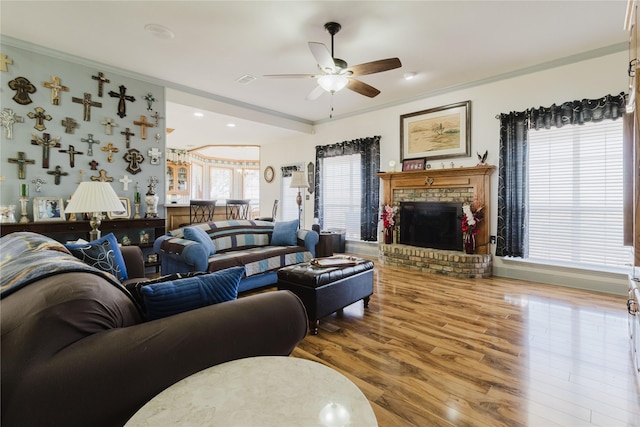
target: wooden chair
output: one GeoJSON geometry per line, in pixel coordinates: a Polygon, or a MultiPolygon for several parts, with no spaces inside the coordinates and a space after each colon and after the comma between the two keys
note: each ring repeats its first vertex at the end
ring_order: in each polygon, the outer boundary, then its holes
{"type": "Polygon", "coordinates": [[[272,214],[271,217],[260,217],[254,219],[256,220],[267,221],[274,222],[276,217],[277,210],[279,202],[279,201],[277,198],[274,202],[272,210],[272,214]]]}
{"type": "Polygon", "coordinates": [[[184,227],[190,224],[208,222],[214,221],[214,213],[216,205],[216,200],[190,200],[190,216],[188,224],[180,224],[180,227],[184,227]]]}
{"type": "Polygon", "coordinates": [[[235,219],[247,219],[248,216],[250,200],[227,199],[226,208],[226,220],[235,219]]]}

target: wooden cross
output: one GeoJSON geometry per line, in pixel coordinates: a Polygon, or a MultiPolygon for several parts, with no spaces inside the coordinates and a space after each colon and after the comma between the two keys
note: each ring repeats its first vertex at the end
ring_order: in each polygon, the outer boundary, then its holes
{"type": "Polygon", "coordinates": [[[69,155],[70,163],[70,167],[74,169],[75,163],[75,156],[76,154],[81,155],[85,153],[77,151],[76,151],[73,145],[69,145],[69,149],[67,150],[59,150],[59,152],[66,153],[69,155]]]}
{"type": "Polygon", "coordinates": [[[112,118],[108,117],[101,121],[100,124],[105,125],[105,134],[108,135],[112,135],[112,127],[116,127],[119,125],[118,124],[114,122],[112,118]]]}
{"type": "Polygon", "coordinates": [[[41,191],[41,187],[42,185],[48,183],[44,179],[40,177],[37,177],[31,181],[34,185],[35,183],[35,190],[36,192],[40,192],[41,191]]]}
{"type": "Polygon", "coordinates": [[[35,133],[32,133],[33,140],[31,142],[32,145],[38,145],[42,147],[43,154],[42,161],[42,167],[48,170],[49,166],[50,148],[57,148],[61,147],[60,141],[61,137],[59,137],[52,139],[50,138],[50,134],[44,132],[42,138],[38,137],[35,133]]]}
{"type": "Polygon", "coordinates": [[[119,85],[119,93],[114,91],[110,91],[109,94],[112,97],[119,98],[118,109],[117,108],[118,113],[117,113],[119,117],[124,118],[126,115],[126,105],[125,101],[135,102],[135,98],[132,96],[126,95],[127,88],[123,85],[119,85]]]}
{"type": "Polygon", "coordinates": [[[91,181],[109,182],[113,182],[113,178],[107,176],[107,171],[103,169],[102,168],[99,172],[99,176],[92,176],[90,177],[91,181]]]}
{"type": "Polygon", "coordinates": [[[164,119],[164,117],[161,117],[157,111],[152,115],[149,116],[152,118],[154,118],[155,122],[155,126],[158,127],[159,125],[159,119],[164,119]]]}
{"type": "Polygon", "coordinates": [[[75,103],[83,104],[83,109],[84,113],[83,117],[84,121],[91,121],[91,107],[95,107],[102,108],[102,103],[93,101],[91,99],[92,95],[89,93],[84,93],[83,98],[72,97],[72,101],[75,103]]]}
{"type": "Polygon", "coordinates": [[[12,109],[6,108],[0,112],[0,122],[1,126],[5,128],[6,135],[7,139],[13,139],[13,123],[23,123],[25,119],[21,116],[17,116],[12,109]]]}
{"type": "Polygon", "coordinates": [[[129,172],[134,175],[141,172],[140,163],[144,162],[144,158],[137,149],[130,149],[123,157],[129,164],[126,169],[129,172]]]}
{"type": "Polygon", "coordinates": [[[153,124],[146,121],[146,116],[142,115],[141,115],[139,121],[133,121],[134,125],[136,125],[140,126],[141,132],[141,139],[145,140],[147,139],[146,128],[149,127],[154,127],[154,125],[153,124]]]}
{"type": "Polygon", "coordinates": [[[159,148],[154,147],[148,151],[149,160],[150,164],[154,165],[159,164],[159,159],[162,154],[163,153],[157,149],[159,148]]]}
{"type": "Polygon", "coordinates": [[[51,101],[53,105],[60,105],[60,91],[68,92],[69,88],[65,86],[60,84],[60,78],[57,76],[52,76],[52,82],[43,82],[42,85],[47,88],[51,89],[51,101]]]}
{"type": "Polygon", "coordinates": [[[89,161],[90,169],[93,170],[97,170],[97,166],[100,164],[97,161],[93,160],[90,163],[89,161]]]}
{"type": "Polygon", "coordinates": [[[99,97],[103,97],[103,87],[104,83],[110,83],[110,80],[105,78],[103,73],[99,71],[97,76],[92,76],[92,80],[93,79],[98,81],[98,95],[99,97]]]}
{"type": "Polygon", "coordinates": [[[65,126],[65,133],[72,134],[74,134],[75,128],[79,128],[79,124],[74,119],[70,117],[66,117],[65,119],[61,121],[61,125],[65,126]]]}
{"type": "Polygon", "coordinates": [[[34,128],[40,131],[46,130],[46,126],[44,124],[44,120],[51,121],[52,117],[46,113],[45,115],[45,110],[41,107],[34,108],[35,113],[31,112],[27,114],[28,117],[36,121],[34,128]]]}
{"type": "Polygon", "coordinates": [[[21,105],[26,105],[32,102],[32,101],[28,95],[36,92],[36,88],[29,80],[24,77],[18,77],[15,79],[10,81],[8,84],[11,89],[16,91],[16,93],[12,99],[16,102],[21,105]]]}
{"type": "Polygon", "coordinates": [[[113,158],[112,154],[115,153],[119,152],[119,149],[112,144],[114,143],[109,142],[107,146],[102,147],[101,150],[105,152],[108,152],[108,157],[107,159],[109,163],[113,163],[113,158]]]}
{"type": "Polygon", "coordinates": [[[61,181],[60,177],[62,176],[66,176],[69,174],[66,172],[62,172],[61,167],[62,166],[57,165],[54,171],[47,171],[47,174],[53,175],[55,176],[54,181],[55,185],[60,185],[60,181],[61,181]]]}
{"type": "Polygon", "coordinates": [[[27,159],[24,152],[18,152],[18,158],[9,158],[8,161],[9,163],[18,164],[18,179],[25,179],[26,173],[25,168],[27,164],[35,164],[35,160],[31,159],[27,159]]]}
{"type": "Polygon", "coordinates": [[[128,191],[128,184],[132,182],[133,182],[127,175],[123,175],[123,178],[118,181],[122,183],[123,183],[123,191],[128,191]]]}
{"type": "Polygon", "coordinates": [[[130,138],[131,136],[135,136],[135,134],[130,132],[130,128],[129,130],[128,126],[124,132],[119,132],[123,135],[125,135],[126,139],[126,148],[129,149],[130,147],[130,138]]]}
{"type": "Polygon", "coordinates": [[[12,65],[13,65],[13,60],[10,58],[5,54],[0,54],[0,71],[8,72],[7,64],[12,65]]]}
{"type": "Polygon", "coordinates": [[[98,140],[93,139],[93,134],[88,134],[88,137],[86,138],[81,138],[81,142],[86,142],[89,144],[89,148],[87,154],[87,155],[92,156],[93,156],[93,152],[92,145],[95,144],[100,144],[100,141],[98,140]]]}

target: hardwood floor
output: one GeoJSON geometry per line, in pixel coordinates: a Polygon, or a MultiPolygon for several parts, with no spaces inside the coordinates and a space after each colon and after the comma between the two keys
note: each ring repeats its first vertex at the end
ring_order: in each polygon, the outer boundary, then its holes
{"type": "Polygon", "coordinates": [[[341,372],[355,383],[369,399],[381,427],[398,426],[640,426],[640,394],[629,349],[626,301],[623,297],[500,278],[461,280],[412,272],[406,269],[382,266],[376,262],[373,294],[368,310],[360,302],[321,320],[319,335],[307,337],[293,352],[293,356],[318,361],[341,372]]]}

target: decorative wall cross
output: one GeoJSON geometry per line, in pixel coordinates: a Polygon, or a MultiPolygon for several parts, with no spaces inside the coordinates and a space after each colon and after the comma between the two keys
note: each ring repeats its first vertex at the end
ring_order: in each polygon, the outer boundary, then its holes
{"type": "Polygon", "coordinates": [[[26,105],[32,102],[32,101],[28,95],[36,92],[36,88],[27,78],[23,77],[18,77],[15,79],[10,81],[8,84],[11,89],[16,91],[16,93],[12,99],[19,104],[26,105]]]}
{"type": "MultiPolygon", "coordinates": [[[[27,159],[24,152],[18,152],[18,158],[9,158],[7,162],[19,165],[18,166],[18,179],[25,179],[26,173],[26,164],[35,164],[35,160],[31,159],[27,159]]],[[[38,191],[40,190],[35,190],[38,191]]]]}
{"type": "Polygon", "coordinates": [[[81,155],[85,153],[77,151],[76,151],[73,145],[69,145],[69,149],[67,150],[59,150],[59,152],[66,153],[69,155],[70,167],[73,168],[75,167],[75,156],[76,154],[81,155]]]}
{"type": "Polygon", "coordinates": [[[119,132],[123,135],[125,135],[126,139],[126,148],[129,149],[130,147],[130,138],[131,136],[135,136],[135,134],[130,132],[130,128],[129,130],[128,126],[124,132],[119,132]]]}
{"type": "Polygon", "coordinates": [[[113,178],[107,176],[107,171],[103,169],[101,169],[98,176],[92,176],[90,177],[91,181],[109,182],[113,182],[113,178]]]}
{"type": "Polygon", "coordinates": [[[143,97],[144,99],[147,103],[147,111],[152,111],[152,104],[157,101],[151,93],[149,93],[143,97]]]}
{"type": "Polygon", "coordinates": [[[112,154],[114,153],[118,153],[119,149],[113,145],[114,144],[110,142],[105,146],[100,149],[105,152],[108,152],[108,156],[107,159],[109,163],[113,163],[113,158],[112,154]]]}
{"type": "Polygon", "coordinates": [[[149,116],[155,120],[155,126],[158,127],[159,125],[159,119],[164,119],[164,117],[161,117],[157,111],[152,115],[149,116]]]}
{"type": "Polygon", "coordinates": [[[103,73],[99,71],[97,76],[92,76],[92,80],[93,79],[98,81],[98,95],[99,97],[103,97],[103,87],[104,83],[110,83],[110,80],[105,78],[103,73]]]}
{"type": "Polygon", "coordinates": [[[158,145],[161,141],[161,135],[160,133],[156,133],[155,136],[156,143],[158,143],[158,145]]]}
{"type": "Polygon", "coordinates": [[[46,113],[45,115],[45,110],[41,107],[34,108],[35,114],[34,112],[30,112],[26,115],[30,118],[36,121],[34,128],[40,131],[46,130],[46,126],[44,124],[44,120],[51,121],[52,117],[46,113]]]}
{"type": "Polygon", "coordinates": [[[124,160],[128,162],[129,164],[126,169],[129,172],[134,175],[141,172],[140,164],[144,161],[144,158],[137,149],[129,149],[127,153],[123,156],[124,160]]]}
{"type": "Polygon", "coordinates": [[[53,175],[55,176],[54,181],[55,185],[60,185],[61,180],[60,176],[67,176],[68,174],[67,172],[63,172],[60,165],[56,165],[54,171],[47,171],[47,174],[53,175]]]}
{"type": "Polygon", "coordinates": [[[68,92],[69,88],[65,86],[60,84],[60,78],[57,76],[52,76],[51,82],[43,82],[42,85],[47,88],[51,89],[51,101],[53,105],[60,105],[60,91],[68,92]]]}
{"type": "Polygon", "coordinates": [[[105,125],[105,134],[108,135],[112,135],[112,127],[118,127],[118,124],[114,122],[112,118],[108,117],[107,117],[102,121],[101,120],[100,124],[105,125]]]}
{"type": "Polygon", "coordinates": [[[35,183],[35,191],[40,193],[42,185],[47,183],[46,180],[40,177],[37,177],[31,181],[34,185],[35,183]]]}
{"type": "Polygon", "coordinates": [[[132,182],[134,182],[126,175],[124,175],[122,179],[119,180],[119,182],[123,183],[123,191],[128,191],[128,184],[132,182]]]}
{"type": "Polygon", "coordinates": [[[154,165],[159,164],[159,160],[162,154],[162,152],[160,151],[155,147],[148,151],[149,160],[150,164],[154,165]]]}
{"type": "Polygon", "coordinates": [[[66,117],[65,119],[61,121],[61,125],[65,126],[65,133],[70,134],[74,134],[76,128],[79,128],[79,124],[76,121],[76,120],[70,117],[66,117]]]}
{"type": "Polygon", "coordinates": [[[91,99],[92,95],[89,93],[84,93],[83,98],[72,97],[72,101],[83,105],[83,121],[91,121],[91,107],[95,107],[102,108],[102,103],[93,101],[91,99]]]}
{"type": "Polygon", "coordinates": [[[100,144],[100,141],[98,140],[93,139],[93,134],[88,134],[88,137],[86,138],[81,138],[81,142],[86,142],[89,144],[89,148],[87,154],[87,155],[92,156],[93,156],[93,152],[92,145],[95,144],[100,144]]]}
{"type": "Polygon", "coordinates": [[[141,115],[139,121],[133,121],[134,125],[136,125],[140,126],[141,132],[141,139],[146,140],[147,138],[146,128],[149,127],[154,127],[154,125],[153,124],[146,121],[146,116],[142,115],[141,115]]]}
{"type": "Polygon", "coordinates": [[[135,98],[132,96],[126,95],[127,88],[123,85],[119,85],[119,93],[114,91],[110,91],[109,94],[112,97],[119,98],[118,108],[117,111],[117,115],[123,119],[126,115],[126,105],[125,101],[135,102],[135,98]]]}
{"type": "Polygon", "coordinates": [[[23,123],[25,119],[21,116],[17,116],[12,109],[6,108],[0,112],[0,122],[1,126],[5,129],[7,139],[13,139],[13,127],[14,123],[23,123]]]}
{"type": "Polygon", "coordinates": [[[0,71],[2,71],[7,72],[8,70],[7,65],[13,65],[13,60],[10,58],[5,54],[0,54],[0,71]]]}
{"type": "Polygon", "coordinates": [[[97,170],[97,167],[99,164],[95,159],[90,162],[89,161],[90,169],[93,170],[97,170]]]}
{"type": "Polygon", "coordinates": [[[32,145],[38,145],[42,147],[43,154],[42,161],[42,168],[49,169],[50,148],[57,148],[61,147],[60,141],[61,137],[51,139],[50,134],[44,132],[42,138],[38,137],[35,133],[32,133],[33,140],[31,142],[32,145]]]}
{"type": "Polygon", "coordinates": [[[83,176],[84,172],[83,169],[79,169],[78,172],[79,177],[77,183],[79,183],[83,181],[83,176]]]}

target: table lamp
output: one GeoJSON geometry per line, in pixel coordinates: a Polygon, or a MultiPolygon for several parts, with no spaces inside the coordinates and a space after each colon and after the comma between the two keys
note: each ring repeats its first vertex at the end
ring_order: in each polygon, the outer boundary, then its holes
{"type": "Polygon", "coordinates": [[[124,206],[108,182],[88,181],[80,183],[73,195],[65,211],[68,213],[81,213],[92,212],[92,217],[90,221],[90,225],[92,229],[89,234],[91,241],[101,238],[101,233],[98,228],[101,223],[101,213],[107,211],[122,211],[124,206]]]}
{"type": "Polygon", "coordinates": [[[299,214],[299,227],[302,228],[301,221],[302,206],[302,202],[301,189],[304,188],[308,188],[308,184],[305,175],[303,171],[292,171],[292,179],[290,184],[290,188],[298,188],[298,192],[296,198],[296,202],[298,206],[299,214]]]}

